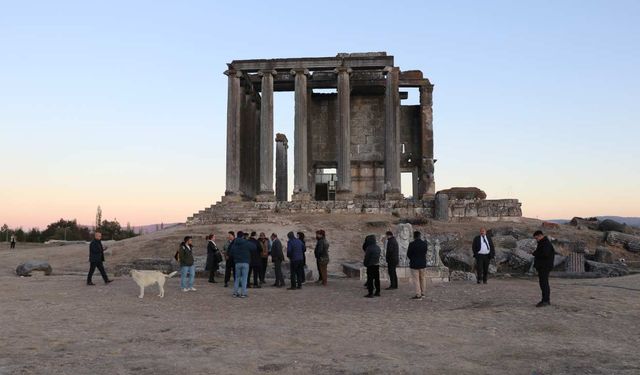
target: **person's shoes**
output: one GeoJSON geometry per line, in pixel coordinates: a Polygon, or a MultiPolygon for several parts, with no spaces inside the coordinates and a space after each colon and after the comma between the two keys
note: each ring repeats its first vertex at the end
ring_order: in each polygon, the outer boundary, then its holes
{"type": "Polygon", "coordinates": [[[380,297],[380,293],[378,292],[373,295],[376,297],[380,297]]]}
{"type": "Polygon", "coordinates": [[[227,282],[226,284],[225,282],[224,287],[227,288],[228,286],[227,282]]]}
{"type": "Polygon", "coordinates": [[[254,287],[256,288],[261,288],[263,287],[259,284],[254,287]]]}
{"type": "Polygon", "coordinates": [[[295,290],[299,288],[294,287],[289,287],[291,288],[287,288],[287,290],[295,290]]]}
{"type": "Polygon", "coordinates": [[[276,283],[272,285],[272,287],[276,287],[280,286],[276,283]]]}
{"type": "Polygon", "coordinates": [[[410,299],[417,300],[421,300],[424,298],[421,296],[415,296],[410,299]]]}
{"type": "Polygon", "coordinates": [[[375,296],[372,294],[368,294],[363,297],[367,298],[372,298],[375,296]]]}
{"type": "Polygon", "coordinates": [[[249,296],[247,295],[240,295],[240,298],[246,298],[249,296]]]}
{"type": "Polygon", "coordinates": [[[190,290],[186,288],[184,288],[183,287],[182,292],[187,292],[190,290]]]}
{"type": "Polygon", "coordinates": [[[239,294],[234,292],[232,295],[232,297],[239,297],[239,294]]]}
{"type": "Polygon", "coordinates": [[[114,281],[112,280],[108,280],[104,282],[106,283],[104,284],[108,284],[114,281]]]}
{"type": "Polygon", "coordinates": [[[480,284],[482,282],[478,280],[477,279],[477,284],[480,284]]]}
{"type": "Polygon", "coordinates": [[[189,288],[190,291],[197,291],[197,289],[193,287],[189,288]]]}
{"type": "Polygon", "coordinates": [[[421,294],[421,297],[424,298],[426,296],[423,294],[421,294]]]}
{"type": "Polygon", "coordinates": [[[487,281],[483,281],[483,284],[487,284],[487,281]]]}
{"type": "MultiPolygon", "coordinates": [[[[296,287],[298,288],[296,289],[302,289],[302,286],[300,285],[296,287]]],[[[303,282],[303,284],[304,284],[304,283],[303,282]]]]}
{"type": "Polygon", "coordinates": [[[87,285],[89,286],[93,286],[96,285],[92,282],[87,282],[87,285]]]}
{"type": "Polygon", "coordinates": [[[385,288],[385,290],[394,290],[398,288],[396,287],[390,287],[392,286],[385,288]]]}
{"type": "Polygon", "coordinates": [[[540,301],[537,305],[536,303],[536,307],[540,307],[549,306],[550,304],[550,302],[540,301]]]}

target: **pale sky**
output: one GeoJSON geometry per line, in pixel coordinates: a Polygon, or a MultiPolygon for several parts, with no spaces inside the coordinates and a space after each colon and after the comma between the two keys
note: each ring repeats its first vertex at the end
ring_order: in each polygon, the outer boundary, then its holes
{"type": "MultiPolygon", "coordinates": [[[[219,200],[225,191],[226,63],[235,59],[328,56],[341,52],[385,51],[394,56],[396,65],[406,70],[421,69],[434,85],[434,128],[437,190],[458,186],[478,186],[492,198],[519,198],[523,204],[524,216],[546,218],[599,215],[640,216],[640,104],[640,1],[410,1],[395,3],[368,0],[308,2],[292,1],[221,2],[205,1],[39,1],[1,2],[0,18],[0,224],[42,228],[59,218],[74,219],[85,224],[93,224],[97,205],[102,205],[103,217],[139,225],[162,222],[182,222],[193,213],[219,200]]],[[[285,133],[293,142],[293,93],[275,94],[275,131],[285,133]]],[[[415,92],[403,104],[416,103],[415,92]]]]}

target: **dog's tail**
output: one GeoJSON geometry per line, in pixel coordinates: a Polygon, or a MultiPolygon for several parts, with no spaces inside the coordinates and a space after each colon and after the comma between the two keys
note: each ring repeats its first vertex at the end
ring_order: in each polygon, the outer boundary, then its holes
{"type": "Polygon", "coordinates": [[[170,278],[174,276],[179,272],[175,271],[167,275],[163,275],[167,278],[170,278]]]}

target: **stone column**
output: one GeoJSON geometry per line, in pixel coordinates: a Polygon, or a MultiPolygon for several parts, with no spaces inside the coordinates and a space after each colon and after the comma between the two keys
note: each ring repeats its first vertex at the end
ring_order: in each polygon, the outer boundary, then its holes
{"type": "Polygon", "coordinates": [[[284,134],[278,133],[275,138],[276,146],[276,179],[275,183],[276,199],[278,201],[288,201],[288,168],[287,159],[288,139],[284,134]]]}
{"type": "Polygon", "coordinates": [[[399,108],[400,104],[399,91],[399,68],[395,67],[388,67],[384,69],[387,73],[386,80],[385,103],[385,153],[384,166],[385,170],[384,181],[384,188],[385,200],[398,200],[403,198],[400,188],[400,158],[399,141],[400,137],[399,130],[399,108]]]}
{"type": "Polygon", "coordinates": [[[240,136],[242,96],[243,94],[240,85],[241,72],[231,69],[224,72],[228,77],[228,93],[227,116],[227,142],[226,165],[226,184],[225,195],[222,201],[236,201],[241,199],[240,180],[240,136]]]}
{"type": "Polygon", "coordinates": [[[335,70],[337,74],[337,91],[338,101],[337,105],[339,124],[338,131],[337,174],[337,184],[336,199],[341,200],[349,200],[353,198],[352,194],[351,183],[350,130],[350,76],[351,68],[340,67],[335,70]]]}
{"type": "Polygon", "coordinates": [[[294,156],[294,183],[293,200],[299,201],[311,199],[308,186],[308,155],[307,140],[308,120],[307,116],[308,102],[307,77],[310,72],[306,69],[293,69],[290,74],[295,75],[295,122],[294,139],[295,143],[294,156]]]}
{"type": "Polygon", "coordinates": [[[433,89],[433,85],[420,86],[420,94],[421,138],[421,161],[419,165],[420,173],[419,193],[417,198],[425,200],[433,199],[435,192],[434,166],[435,162],[434,158],[433,135],[432,95],[433,89]]]}
{"type": "Polygon", "coordinates": [[[267,70],[258,72],[262,77],[262,81],[260,117],[259,160],[260,160],[259,183],[259,190],[255,200],[262,201],[271,201],[275,200],[273,186],[273,166],[274,162],[273,151],[274,128],[273,121],[273,81],[276,71],[272,70],[267,70]]]}

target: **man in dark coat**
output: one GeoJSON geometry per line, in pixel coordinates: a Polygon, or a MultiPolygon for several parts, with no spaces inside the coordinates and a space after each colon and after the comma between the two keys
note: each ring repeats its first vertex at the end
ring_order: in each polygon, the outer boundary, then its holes
{"type": "Polygon", "coordinates": [[[318,272],[319,277],[317,283],[322,283],[323,287],[327,285],[327,268],[329,261],[329,244],[326,238],[326,234],[324,230],[316,230],[316,246],[314,250],[314,254],[316,261],[318,272]]]}
{"type": "Polygon", "coordinates": [[[271,238],[272,242],[271,253],[272,261],[274,265],[275,272],[275,276],[276,280],[273,286],[276,287],[283,287],[285,284],[283,275],[282,270],[282,264],[284,260],[284,254],[282,244],[278,237],[276,233],[272,233],[271,238]]]}
{"type": "Polygon", "coordinates": [[[371,298],[375,296],[380,296],[380,283],[379,266],[381,251],[380,247],[377,244],[375,235],[368,235],[365,239],[363,246],[365,250],[365,255],[363,263],[367,270],[367,284],[368,294],[364,297],[371,298]],[[374,285],[375,287],[375,295],[374,292],[374,285]]]}
{"type": "Polygon", "coordinates": [[[412,278],[414,283],[416,295],[411,299],[421,300],[423,298],[426,291],[426,257],[428,249],[427,243],[423,240],[420,231],[414,231],[414,240],[409,245],[407,252],[407,257],[410,262],[410,267],[412,278]]]}
{"type": "Polygon", "coordinates": [[[206,265],[205,270],[209,271],[209,277],[208,281],[211,283],[216,283],[215,278],[215,274],[219,268],[219,264],[221,257],[219,250],[215,242],[215,234],[211,234],[206,238],[208,242],[207,247],[207,254],[206,265]]]}
{"type": "Polygon", "coordinates": [[[251,274],[253,274],[253,288],[261,288],[260,281],[260,270],[262,266],[261,251],[261,245],[256,237],[257,233],[252,231],[248,241],[253,245],[250,250],[251,256],[251,260],[249,274],[247,277],[247,284],[250,288],[250,282],[251,274]]]}
{"type": "Polygon", "coordinates": [[[288,240],[287,245],[287,256],[290,261],[290,270],[291,286],[287,290],[301,289],[304,273],[304,243],[300,239],[295,237],[293,232],[289,232],[287,235],[288,240]]]}
{"type": "Polygon", "coordinates": [[[92,277],[95,270],[97,268],[101,274],[101,275],[106,285],[113,281],[109,279],[103,266],[104,258],[104,252],[106,249],[101,242],[101,237],[102,237],[100,232],[96,232],[94,239],[90,244],[90,254],[89,258],[90,264],[90,269],[87,278],[87,285],[95,285],[92,281],[92,277]]]}
{"type": "Polygon", "coordinates": [[[538,230],[533,235],[537,242],[537,249],[533,252],[534,260],[534,268],[538,271],[539,283],[542,295],[542,300],[535,307],[541,307],[550,305],[550,294],[549,275],[553,268],[554,264],[555,249],[548,238],[544,235],[542,231],[538,230]]]}
{"type": "Polygon", "coordinates": [[[387,264],[389,277],[390,281],[390,285],[386,290],[393,290],[398,288],[398,281],[397,277],[396,268],[399,263],[399,247],[398,243],[396,239],[391,231],[386,232],[387,239],[385,256],[387,264]]]}
{"type": "Polygon", "coordinates": [[[481,280],[485,284],[487,284],[488,271],[490,262],[495,256],[495,248],[491,236],[487,235],[486,227],[480,228],[480,235],[476,236],[473,241],[472,246],[473,255],[476,260],[477,283],[480,284],[481,280]]]}

